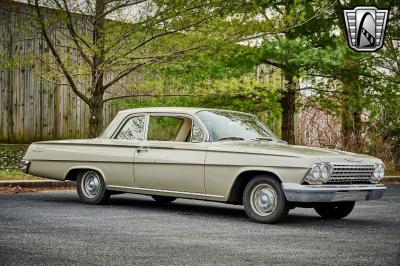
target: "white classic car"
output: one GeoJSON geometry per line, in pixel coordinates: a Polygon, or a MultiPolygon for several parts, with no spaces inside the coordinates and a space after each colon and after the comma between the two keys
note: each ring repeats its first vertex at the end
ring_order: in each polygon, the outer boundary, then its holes
{"type": "Polygon", "coordinates": [[[339,219],[349,215],[357,200],[375,200],[381,198],[386,188],[378,182],[384,177],[384,166],[381,160],[370,156],[335,150],[289,145],[282,141],[253,115],[234,111],[197,108],[144,108],[121,111],[101,135],[96,139],[48,141],[32,143],[27,151],[22,163],[25,171],[30,174],[52,179],[76,181],[78,194],[82,202],[93,204],[105,203],[111,194],[123,192],[151,195],[156,201],[167,203],[179,198],[187,198],[222,202],[234,204],[243,204],[246,213],[252,221],[264,223],[273,223],[282,219],[290,209],[297,207],[312,207],[324,218],[339,219]]]}

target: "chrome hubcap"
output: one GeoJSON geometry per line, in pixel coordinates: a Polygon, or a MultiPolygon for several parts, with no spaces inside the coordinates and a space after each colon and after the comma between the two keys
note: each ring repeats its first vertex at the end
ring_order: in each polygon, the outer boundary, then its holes
{"type": "Polygon", "coordinates": [[[100,187],[100,178],[96,172],[86,172],[82,180],[82,185],[84,194],[88,197],[91,198],[95,197],[99,191],[100,187]]]}
{"type": "Polygon", "coordinates": [[[260,184],[254,188],[251,194],[251,204],[253,208],[254,211],[258,214],[262,216],[266,216],[270,214],[275,210],[277,203],[277,196],[275,191],[270,185],[266,184],[260,184]]]}

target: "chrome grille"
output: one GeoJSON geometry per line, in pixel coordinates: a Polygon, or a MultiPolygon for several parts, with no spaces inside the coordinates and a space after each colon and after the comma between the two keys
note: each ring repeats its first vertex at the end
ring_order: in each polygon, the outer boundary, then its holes
{"type": "Polygon", "coordinates": [[[364,165],[344,164],[332,164],[333,166],[332,174],[326,183],[370,183],[370,178],[373,174],[374,169],[375,165],[364,165]]]}

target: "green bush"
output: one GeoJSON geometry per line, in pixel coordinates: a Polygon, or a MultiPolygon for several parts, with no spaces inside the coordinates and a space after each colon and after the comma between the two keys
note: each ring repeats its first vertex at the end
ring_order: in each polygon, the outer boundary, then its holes
{"type": "Polygon", "coordinates": [[[27,145],[0,145],[0,169],[19,169],[20,167],[20,163],[28,147],[27,145]]]}

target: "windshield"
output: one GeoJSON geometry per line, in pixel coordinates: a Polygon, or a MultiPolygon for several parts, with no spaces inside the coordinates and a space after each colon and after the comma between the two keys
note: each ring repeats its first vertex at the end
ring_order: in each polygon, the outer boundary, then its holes
{"type": "Polygon", "coordinates": [[[235,140],[278,140],[277,136],[253,115],[238,112],[219,110],[198,111],[197,115],[207,128],[210,136],[210,141],[235,140]]]}

